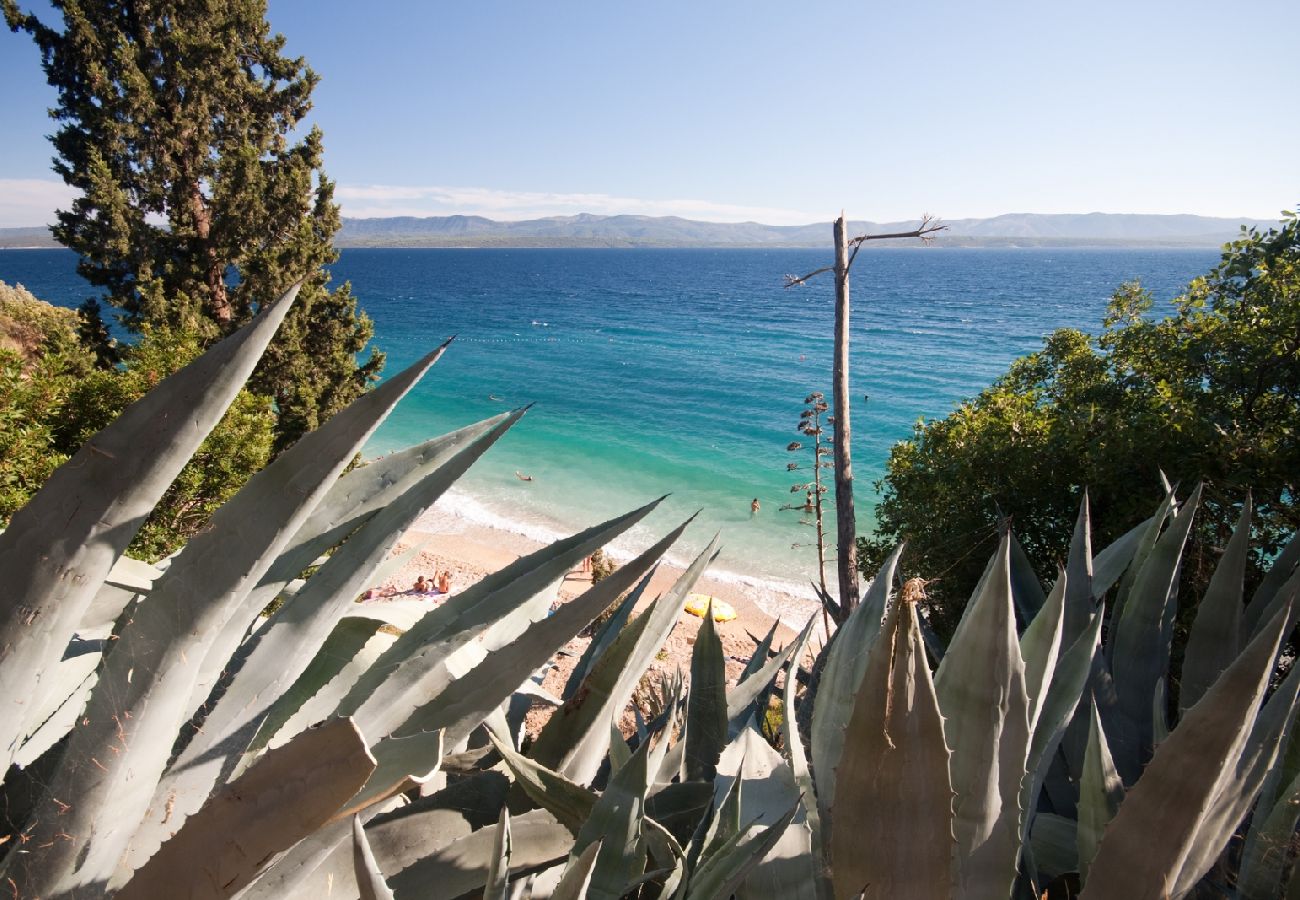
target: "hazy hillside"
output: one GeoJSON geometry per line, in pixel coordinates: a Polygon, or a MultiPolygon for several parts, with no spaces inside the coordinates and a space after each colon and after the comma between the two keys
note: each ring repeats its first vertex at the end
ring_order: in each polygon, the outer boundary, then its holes
{"type": "MultiPolygon", "coordinates": [[[[756,223],[715,223],[672,217],[578,215],[517,221],[497,221],[479,216],[345,218],[336,242],[341,247],[823,247],[830,242],[830,223],[778,227],[756,223]]],[[[1142,246],[1215,247],[1234,237],[1242,224],[1266,227],[1273,222],[1184,215],[1086,214],[1008,214],[982,219],[948,220],[949,230],[936,238],[940,245],[983,247],[1036,246],[1142,246]]],[[[0,229],[0,248],[57,246],[46,227],[0,229]]],[[[896,232],[915,228],[916,222],[857,222],[850,223],[851,234],[896,232]]]]}
{"type": "MultiPolygon", "coordinates": [[[[804,247],[826,246],[830,238],[830,223],[777,227],[758,223],[714,223],[677,218],[626,215],[610,216],[584,215],[498,222],[482,217],[455,217],[346,219],[336,242],[341,246],[400,246],[416,247],[515,246],[804,247]]],[[[1234,237],[1241,224],[1267,226],[1270,222],[1184,215],[1130,215],[1093,213],[1052,215],[1009,214],[986,219],[961,219],[948,222],[949,230],[938,237],[938,243],[955,246],[1216,246],[1234,237]]],[[[915,222],[853,222],[852,234],[905,231],[916,226],[915,222]]]]}

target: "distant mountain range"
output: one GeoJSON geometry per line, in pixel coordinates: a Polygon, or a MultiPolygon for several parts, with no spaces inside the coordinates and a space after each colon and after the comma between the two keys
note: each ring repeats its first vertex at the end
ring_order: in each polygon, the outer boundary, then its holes
{"type": "MultiPolygon", "coordinates": [[[[341,247],[826,247],[831,239],[830,222],[796,226],[776,226],[757,223],[715,223],[672,217],[579,215],[516,221],[498,221],[479,216],[345,218],[335,243],[341,247]]],[[[983,247],[1047,246],[1109,247],[1128,246],[1215,247],[1236,236],[1241,225],[1265,227],[1276,223],[1263,220],[1219,218],[1192,215],[1088,214],[1006,214],[991,218],[951,220],[935,240],[939,245],[983,247]]],[[[46,228],[0,228],[0,248],[57,246],[46,228]]],[[[876,223],[863,221],[850,223],[850,234],[899,232],[916,228],[917,221],[876,223]]]]}

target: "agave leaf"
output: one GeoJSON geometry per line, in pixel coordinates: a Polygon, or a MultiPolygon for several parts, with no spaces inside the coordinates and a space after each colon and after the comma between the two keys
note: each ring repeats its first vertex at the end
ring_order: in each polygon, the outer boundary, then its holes
{"type": "Polygon", "coordinates": [[[586,900],[588,890],[591,880],[596,858],[601,848],[601,842],[589,844],[580,854],[571,859],[560,880],[551,894],[551,900],[586,900]]]}
{"type": "Polygon", "coordinates": [[[773,621],[768,633],[756,644],[755,649],[747,663],[739,678],[738,683],[742,683],[752,675],[760,671],[767,662],[771,652],[771,648],[779,622],[773,621]]]}
{"type": "Polygon", "coordinates": [[[1013,600],[1019,621],[1027,623],[1033,619],[1046,601],[1046,595],[1028,558],[1013,532],[1010,536],[1011,543],[1010,560],[1010,574],[1013,600]]]}
{"type": "Polygon", "coordinates": [[[555,584],[583,558],[634,525],[658,505],[659,499],[634,511],[550,545],[491,574],[434,609],[400,637],[362,677],[340,704],[339,715],[355,715],[364,731],[381,737],[391,733],[446,686],[444,679],[430,679],[430,671],[444,665],[449,654],[470,641],[511,610],[555,584]]]}
{"type": "Polygon", "coordinates": [[[191,705],[196,708],[205,700],[245,635],[246,626],[280,593],[286,583],[295,578],[317,558],[356,531],[380,509],[407,492],[429,472],[441,468],[467,447],[475,445],[487,434],[520,417],[522,409],[478,422],[344,473],[334,483],[205,653],[191,705]]]}
{"type": "Polygon", "coordinates": [[[188,714],[188,704],[205,647],[255,584],[334,479],[395,404],[441,354],[440,349],[362,397],[280,455],[214,514],[207,530],[196,534],[155,583],[147,601],[137,606],[102,668],[80,727],[72,732],[65,759],[39,806],[32,835],[45,850],[25,857],[21,882],[30,893],[69,891],[111,878],[146,811],[177,734],[188,714]],[[59,810],[59,797],[79,797],[72,810],[59,810]],[[66,829],[72,840],[54,838],[66,829]]]}
{"type": "Polygon", "coordinates": [[[943,717],[946,743],[961,750],[950,759],[950,774],[954,793],[954,831],[957,841],[955,882],[957,897],[1007,897],[1016,878],[1018,857],[1022,841],[1020,800],[1029,748],[1028,699],[1010,595],[1008,538],[1003,536],[986,582],[967,607],[935,678],[935,691],[943,717]]]}
{"type": "Polygon", "coordinates": [[[43,678],[44,686],[41,699],[33,703],[32,715],[33,731],[25,736],[20,746],[13,755],[13,763],[21,767],[29,766],[67,734],[74,726],[98,677],[97,669],[101,661],[101,652],[86,652],[71,656],[72,644],[63,659],[59,660],[43,678]]]}
{"type": "MultiPolygon", "coordinates": [[[[1166,491],[1165,497],[1154,515],[1138,528],[1143,528],[1140,534],[1129,565],[1123,572],[1112,610],[1112,619],[1118,623],[1130,598],[1134,584],[1142,571],[1160,536],[1161,530],[1167,518],[1176,514],[1176,498],[1172,489],[1166,491]]],[[[1113,661],[1114,642],[1113,638],[1106,643],[1113,661]]],[[[1121,542],[1130,536],[1125,535],[1121,542]]],[[[1100,592],[1095,586],[1094,591],[1100,592]]]]}
{"type": "Polygon", "coordinates": [[[1246,635],[1254,635],[1262,623],[1267,621],[1271,617],[1266,614],[1281,589],[1291,578],[1292,574],[1300,563],[1300,530],[1291,537],[1274,561],[1252,597],[1243,614],[1242,633],[1246,635]]]}
{"type": "Polygon", "coordinates": [[[791,824],[746,878],[737,893],[739,900],[816,900],[818,893],[816,881],[817,869],[811,854],[810,834],[803,817],[799,794],[791,770],[779,753],[753,728],[746,728],[724,754],[719,766],[720,778],[724,772],[734,771],[733,777],[743,782],[744,788],[739,795],[742,821],[772,821],[793,804],[799,807],[791,824]]]}
{"type": "Polygon", "coordinates": [[[1293,617],[1291,625],[1295,623],[1294,617],[1300,609],[1297,599],[1300,595],[1300,567],[1294,571],[1292,575],[1277,591],[1265,611],[1260,623],[1269,621],[1277,610],[1288,607],[1292,610],[1293,617]]]}
{"type": "MultiPolygon", "coordinates": [[[[1240,823],[1255,802],[1269,771],[1277,763],[1282,735],[1293,727],[1297,713],[1297,693],[1300,688],[1300,672],[1293,670],[1268,699],[1251,727],[1243,749],[1235,767],[1225,770],[1220,788],[1196,836],[1195,842],[1179,876],[1175,891],[1181,894],[1191,890],[1202,874],[1212,866],[1237,831],[1240,823]]],[[[1259,809],[1259,817],[1264,818],[1264,809],[1259,809]]],[[[1289,634],[1289,625],[1280,633],[1289,634]]]]}
{"type": "Polygon", "coordinates": [[[1082,497],[1065,569],[1066,590],[1063,602],[1064,616],[1061,643],[1062,647],[1070,647],[1086,631],[1097,611],[1097,603],[1094,597],[1094,568],[1091,547],[1091,528],[1089,495],[1085,489],[1082,497]]]}
{"type": "Polygon", "coordinates": [[[0,681],[6,687],[0,705],[0,772],[7,770],[20,738],[41,723],[28,721],[28,705],[43,695],[42,676],[52,670],[112,568],[157,502],[233,401],[297,296],[297,285],[250,322],[136,401],[57,469],[0,534],[0,571],[5,572],[5,588],[0,605],[0,681]]]}
{"type": "Polygon", "coordinates": [[[1284,887],[1282,881],[1287,863],[1291,860],[1295,831],[1300,821],[1300,776],[1285,788],[1278,801],[1269,811],[1258,807],[1247,837],[1237,879],[1237,896],[1243,900],[1274,900],[1284,887]]]}
{"type": "Polygon", "coordinates": [[[189,897],[230,897],[253,880],[266,861],[323,825],[335,810],[365,782],[375,766],[360,732],[349,720],[338,720],[303,734],[289,744],[269,753],[243,776],[214,795],[115,895],[125,900],[170,896],[178,885],[189,885],[189,897]]]}
{"type": "MultiPolygon", "coordinates": [[[[739,683],[727,696],[728,740],[734,739],[739,733],[749,719],[757,713],[756,704],[760,696],[765,692],[794,653],[796,641],[787,645],[758,670],[739,683]]],[[[811,630],[816,619],[814,615],[805,626],[805,631],[811,630]]]]}
{"type": "Polygon", "coordinates": [[[1077,852],[1076,823],[1073,819],[1050,813],[1043,813],[1036,816],[1029,840],[1036,869],[1044,882],[1078,869],[1077,852]]]}
{"type": "Polygon", "coordinates": [[[1080,635],[1061,657],[1043,705],[1037,726],[1032,733],[1026,765],[1027,776],[1020,806],[1027,818],[1031,818],[1037,806],[1038,796],[1070,719],[1078,708],[1095,660],[1099,655],[1099,644],[1103,617],[1099,611],[1084,633],[1080,635]]]}
{"type": "Polygon", "coordinates": [[[838,764],[844,739],[844,730],[853,711],[856,694],[866,668],[870,649],[875,640],[888,605],[899,557],[905,547],[901,543],[885,561],[862,600],[834,635],[816,692],[810,731],[810,751],[822,824],[829,834],[832,828],[830,804],[835,794],[835,769],[838,764]]]}
{"type": "Polygon", "coordinates": [[[379,630],[381,624],[372,619],[347,617],[340,621],[306,670],[269,711],[241,763],[244,767],[267,746],[278,746],[310,725],[328,718],[343,695],[360,676],[396,638],[379,630]]]}
{"type": "MultiPolygon", "coordinates": [[[[800,794],[810,835],[810,844],[815,870],[815,887],[819,900],[828,900],[832,896],[827,863],[827,852],[820,817],[816,791],[798,725],[796,704],[797,672],[812,633],[811,627],[806,627],[797,640],[786,675],[783,694],[784,709],[782,720],[782,732],[789,755],[791,770],[800,794]]],[[[813,615],[810,625],[817,618],[813,615]]]]}
{"type": "Polygon", "coordinates": [[[735,836],[705,861],[690,879],[685,896],[690,900],[712,900],[730,895],[741,885],[749,874],[770,852],[792,821],[799,807],[797,800],[782,816],[765,829],[748,828],[735,836]]]}
{"type": "Polygon", "coordinates": [[[366,837],[360,818],[355,816],[352,820],[354,871],[361,900],[395,900],[393,893],[386,883],[366,837]]]}
{"type": "MultiPolygon", "coordinates": [[[[488,864],[497,832],[496,827],[488,827],[453,842],[411,863],[389,877],[389,882],[398,898],[418,897],[430,900],[451,900],[481,888],[487,883],[488,864]]],[[[511,868],[518,875],[563,860],[573,842],[570,833],[543,810],[534,810],[511,818],[511,868]]]]}
{"type": "Polygon", "coordinates": [[[646,843],[642,832],[648,777],[647,763],[650,749],[650,742],[643,742],[632,755],[629,762],[612,775],[605,790],[595,802],[587,819],[577,833],[572,854],[579,854],[589,846],[600,842],[601,846],[590,882],[588,897],[618,900],[629,883],[640,876],[644,870],[646,855],[646,843]]]}
{"type": "Polygon", "coordinates": [[[608,732],[606,725],[616,713],[625,708],[637,684],[677,622],[683,602],[717,551],[717,536],[692,563],[668,592],[656,600],[652,606],[626,628],[594,666],[579,692],[544,726],[531,751],[534,759],[561,772],[578,783],[587,784],[595,777],[607,753],[608,732]]]}
{"type": "Polygon", "coordinates": [[[687,779],[711,780],[715,773],[718,760],[727,740],[728,729],[725,662],[721,644],[715,628],[710,600],[693,648],[691,663],[691,682],[687,702],[687,725],[685,741],[685,774],[687,779]]]}
{"type": "Polygon", "coordinates": [[[1079,790],[1077,837],[1077,860],[1081,883],[1086,883],[1089,868],[1106,827],[1117,811],[1124,796],[1123,784],[1114,766],[1102,724],[1095,705],[1090,703],[1089,735],[1079,790]]]}
{"type": "Polygon", "coordinates": [[[924,900],[950,895],[951,874],[946,863],[954,849],[952,799],[944,725],[920,634],[915,603],[895,603],[888,614],[857,695],[837,773],[834,807],[836,818],[830,835],[831,867],[836,897],[854,897],[866,888],[883,897],[924,900]]]}
{"type": "Polygon", "coordinates": [[[482,900],[507,900],[509,893],[509,876],[512,847],[510,828],[510,816],[507,807],[502,807],[495,835],[492,852],[489,858],[489,867],[482,900]]]}
{"type": "Polygon", "coordinates": [[[1111,661],[1123,727],[1110,737],[1122,775],[1130,777],[1133,758],[1141,765],[1150,758],[1155,743],[1151,701],[1158,679],[1168,677],[1172,634],[1169,627],[1176,604],[1178,576],[1182,553],[1202,491],[1198,486],[1166,532],[1158,539],[1134,580],[1128,600],[1112,619],[1111,634],[1112,657],[1111,661]]]}
{"type": "Polygon", "coordinates": [[[283,605],[256,637],[254,648],[206,717],[202,729],[171,767],[178,772],[159,787],[178,799],[172,804],[173,818],[188,811],[187,795],[203,795],[246,747],[272,704],[308,667],[317,649],[327,638],[341,616],[355,608],[354,599],[362,593],[389,556],[390,550],[421,514],[524,414],[521,409],[475,440],[467,442],[371,518],[329,558],[296,595],[283,605]]]}
{"type": "Polygon", "coordinates": [[[1248,560],[1252,515],[1252,504],[1248,493],[1233,535],[1198,606],[1195,619],[1191,627],[1180,677],[1179,709],[1184,712],[1198,700],[1239,652],[1243,608],[1244,576],[1248,560]]]}
{"type": "Polygon", "coordinates": [[[1269,680],[1286,617],[1284,610],[1254,639],[1179,724],[1157,751],[1136,784],[1131,788],[1105,832],[1092,863],[1082,897],[1086,900],[1124,896],[1178,898],[1176,883],[1182,880],[1198,881],[1209,866],[1188,864],[1200,832],[1223,783],[1234,775],[1269,680]]]}
{"type": "Polygon", "coordinates": [[[1128,569],[1138,550],[1143,538],[1150,530],[1154,519],[1148,519],[1131,529],[1097,554],[1092,561],[1093,570],[1092,593],[1094,600],[1100,600],[1128,569]]]}
{"type": "MultiPolygon", "coordinates": [[[[507,699],[532,672],[548,660],[625,591],[630,589],[661,557],[689,524],[687,520],[646,551],[594,585],[580,596],[562,605],[552,614],[534,623],[516,638],[453,683],[455,690],[444,690],[414,712],[394,733],[406,734],[414,730],[447,729],[449,744],[458,744],[495,708],[507,699]]],[[[427,678],[421,688],[431,691],[432,678],[427,678]]]]}
{"type": "Polygon", "coordinates": [[[631,751],[618,726],[617,722],[611,720],[610,747],[609,755],[611,772],[617,772],[631,757],[631,751]]]}
{"type": "Polygon", "coordinates": [[[1027,691],[1029,698],[1029,725],[1032,733],[1037,724],[1042,703],[1045,699],[1053,677],[1062,643],[1063,613],[1067,579],[1066,571],[1062,569],[1051,593],[1032,620],[1020,640],[1021,653],[1025,666],[1027,691]]]}
{"type": "Polygon", "coordinates": [[[444,749],[444,735],[439,731],[382,740],[370,749],[377,767],[361,788],[330,818],[337,819],[349,817],[390,797],[425,784],[438,772],[444,749]]]}
{"type": "Polygon", "coordinates": [[[568,700],[576,694],[582,681],[589,673],[596,662],[620,634],[657,570],[657,566],[646,574],[633,590],[621,601],[617,609],[602,625],[584,651],[564,687],[562,694],[563,700],[568,700]]]}
{"type": "MultiPolygon", "coordinates": [[[[380,813],[374,806],[358,814],[366,826],[366,837],[387,880],[420,859],[450,847],[456,841],[480,830],[480,835],[490,835],[501,807],[505,804],[510,782],[504,774],[494,771],[468,776],[433,794],[380,813]]],[[[314,900],[321,897],[339,898],[344,886],[353,882],[353,868],[350,827],[345,821],[337,821],[317,831],[280,858],[240,896],[240,900],[314,900]]],[[[565,850],[572,837],[546,813],[538,811],[527,815],[540,816],[563,833],[565,850]]],[[[482,856],[473,861],[483,881],[489,844],[482,844],[482,856]]],[[[526,817],[518,816],[512,822],[517,843],[526,817]]]]}
{"type": "Polygon", "coordinates": [[[488,733],[490,741],[500,754],[518,784],[531,799],[549,812],[576,836],[587,820],[596,801],[596,795],[588,789],[576,784],[559,774],[518,753],[499,735],[490,729],[488,733]]]}

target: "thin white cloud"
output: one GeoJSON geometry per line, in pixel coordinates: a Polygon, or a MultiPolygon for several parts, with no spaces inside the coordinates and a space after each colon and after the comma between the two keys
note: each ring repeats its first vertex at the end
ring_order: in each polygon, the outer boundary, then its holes
{"type": "Polygon", "coordinates": [[[63,182],[50,179],[0,179],[0,227],[32,227],[51,224],[55,221],[55,210],[68,207],[77,193],[63,182]]]}
{"type": "Polygon", "coordinates": [[[719,222],[757,221],[767,224],[806,224],[820,218],[807,212],[771,207],[758,207],[691,199],[648,200],[597,193],[567,193],[511,191],[477,187],[364,185],[345,185],[337,187],[336,196],[346,216],[362,218],[396,216],[478,215],[506,221],[588,213],[602,215],[630,214],[656,216],[671,216],[719,222]]]}
{"type": "MultiPolygon", "coordinates": [[[[672,216],[716,222],[756,221],[766,224],[802,225],[823,218],[807,212],[774,207],[749,206],[692,199],[649,200],[598,193],[571,193],[510,191],[479,187],[356,185],[338,185],[335,195],[345,215],[360,218],[402,216],[478,215],[505,221],[580,214],[672,216]]],[[[68,207],[77,193],[62,182],[48,179],[0,179],[0,227],[27,227],[53,223],[55,210],[68,207]]]]}

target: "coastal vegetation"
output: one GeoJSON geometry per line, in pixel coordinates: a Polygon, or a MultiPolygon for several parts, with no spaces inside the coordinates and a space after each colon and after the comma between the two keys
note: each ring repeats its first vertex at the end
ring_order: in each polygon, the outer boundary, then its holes
{"type": "Polygon", "coordinates": [[[1153,317],[1152,297],[1136,283],[1118,288],[1097,338],[1071,328],[1053,332],[1039,351],[1016,361],[1002,378],[942,419],[919,422],[911,438],[894,446],[881,482],[875,534],[860,540],[864,574],[873,572],[901,539],[907,541],[903,570],[928,579],[931,620],[942,633],[951,634],[1005,522],[1012,523],[1034,572],[1047,580],[1069,548],[1074,510],[1086,486],[1102,541],[1114,540],[1146,516],[1148,506],[1163,493],[1162,478],[1185,486],[1204,480],[1204,510],[1191,533],[1182,571],[1185,597],[1198,596],[1208,584],[1249,489],[1254,503],[1255,544],[1245,575],[1248,586],[1257,583],[1283,543],[1300,525],[1297,482],[1300,458],[1300,220],[1290,212],[1277,228],[1247,230],[1224,248],[1220,263],[1174,300],[1171,314],[1153,317]]]}
{"type": "Polygon", "coordinates": [[[1005,530],[936,670],[931,670],[918,613],[926,589],[918,578],[899,585],[899,546],[816,661],[807,658],[813,623],[774,655],[761,646],[737,684],[727,685],[712,615],[703,616],[688,675],[660,679],[658,713],[626,735],[609,726],[636,689],[718,546],[716,538],[666,593],[645,605],[646,578],[689,520],[552,614],[554,585],[591,553],[644,519],[658,501],[529,554],[436,607],[357,602],[410,524],[524,414],[517,409],[349,471],[355,449],[446,350],[440,347],[306,436],[250,480],[164,568],[122,555],[142,517],[233,400],[293,302],[292,292],[140,399],[60,467],[0,537],[0,559],[10,579],[0,631],[6,753],[5,804],[12,829],[0,864],[18,896],[386,896],[502,895],[523,880],[553,897],[856,898],[868,884],[898,898],[1048,896],[1182,898],[1202,889],[1239,897],[1277,897],[1288,887],[1300,788],[1293,723],[1300,700],[1300,669],[1280,670],[1279,647],[1296,622],[1300,541],[1293,538],[1249,597],[1244,587],[1255,513],[1248,499],[1198,610],[1180,670],[1180,703],[1164,702],[1174,672],[1169,629],[1187,540],[1203,511],[1202,488],[1168,493],[1144,523],[1093,555],[1090,505],[1080,506],[1066,562],[1048,591],[1005,530]],[[618,608],[564,687],[559,711],[526,743],[518,712],[538,699],[530,678],[573,636],[611,605],[618,608]],[[782,754],[760,736],[764,726],[781,728],[782,754]],[[278,594],[286,601],[256,629],[261,611],[278,594]],[[779,718],[764,697],[775,683],[782,694],[779,718]],[[335,551],[304,580],[297,579],[327,547],[335,551]],[[798,728],[800,706],[812,708],[808,729],[798,728]]]}
{"type": "MultiPolygon", "coordinates": [[[[377,378],[384,357],[376,352],[357,364],[373,330],[346,284],[331,290],[325,266],[337,258],[331,240],[342,224],[332,182],[324,175],[322,133],[314,127],[295,140],[319,78],[302,59],[283,56],[284,38],[270,33],[264,0],[240,0],[205,6],[71,1],[58,4],[61,28],[22,11],[14,0],[2,0],[8,27],[29,34],[40,49],[47,81],[57,90],[54,169],[78,193],[70,208],[59,211],[52,231],[59,243],[79,253],[78,272],[122,313],[121,324],[132,334],[167,332],[182,343],[207,347],[251,319],[260,299],[276,296],[300,281],[300,301],[250,381],[249,390],[273,404],[276,453],[361,395],[377,378]]],[[[92,326],[101,314],[94,298],[82,310],[92,326]]]]}

